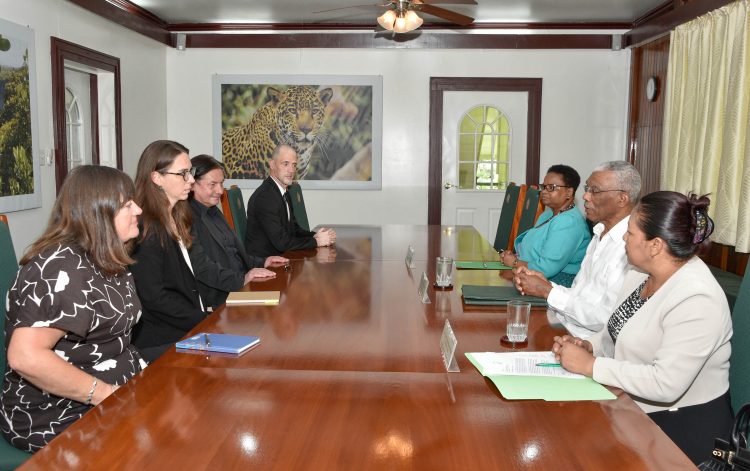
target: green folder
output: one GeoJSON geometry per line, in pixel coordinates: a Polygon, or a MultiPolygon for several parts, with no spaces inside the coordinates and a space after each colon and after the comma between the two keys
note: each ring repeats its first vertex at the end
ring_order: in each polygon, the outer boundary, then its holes
{"type": "Polygon", "coordinates": [[[510,300],[521,300],[530,302],[532,306],[547,306],[546,299],[538,297],[523,295],[518,292],[514,286],[491,286],[469,285],[462,285],[462,291],[465,304],[470,305],[504,305],[510,300]]]}
{"type": "MultiPolygon", "coordinates": [[[[510,400],[541,399],[547,401],[612,400],[616,399],[615,395],[603,386],[589,377],[583,379],[533,376],[492,375],[487,377],[494,383],[504,398],[510,400]]],[[[470,362],[485,376],[480,369],[478,362],[473,358],[472,353],[464,353],[470,362]]]]}
{"type": "Polygon", "coordinates": [[[499,261],[456,261],[455,264],[457,269],[468,269],[491,270],[509,270],[513,268],[505,265],[499,261]]]}

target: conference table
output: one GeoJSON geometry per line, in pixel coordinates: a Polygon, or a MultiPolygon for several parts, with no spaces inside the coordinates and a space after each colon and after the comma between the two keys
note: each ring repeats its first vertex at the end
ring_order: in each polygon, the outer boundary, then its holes
{"type": "MultiPolygon", "coordinates": [[[[501,306],[467,306],[461,299],[462,284],[503,285],[509,283],[498,270],[454,270],[453,290],[428,289],[430,303],[422,303],[417,292],[423,272],[434,282],[436,256],[448,256],[458,260],[496,261],[499,257],[490,244],[471,226],[389,226],[336,226],[336,246],[288,253],[290,266],[274,268],[277,278],[248,284],[244,289],[252,291],[280,290],[282,295],[278,306],[222,306],[191,331],[260,336],[260,344],[241,356],[178,352],[172,349],[35,454],[21,469],[348,469],[422,470],[547,469],[602,470],[691,469],[691,462],[624,392],[611,388],[617,400],[556,402],[536,400],[508,400],[465,358],[465,352],[508,351],[499,344],[505,328],[505,311],[501,306]],[[456,335],[458,372],[446,373],[439,343],[447,319],[456,335]],[[414,247],[413,268],[408,268],[404,260],[408,246],[414,247]]],[[[548,324],[545,309],[534,309],[530,321],[528,350],[548,350],[554,336],[564,332],[548,324]]]]}

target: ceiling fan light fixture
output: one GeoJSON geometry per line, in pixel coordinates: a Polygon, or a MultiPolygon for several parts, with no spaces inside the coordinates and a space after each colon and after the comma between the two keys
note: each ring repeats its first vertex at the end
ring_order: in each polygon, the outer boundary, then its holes
{"type": "Polygon", "coordinates": [[[377,18],[377,21],[380,26],[389,31],[393,31],[395,22],[397,18],[396,14],[394,10],[387,10],[385,13],[377,18]]]}
{"type": "Polygon", "coordinates": [[[405,16],[409,30],[407,31],[411,31],[418,28],[423,24],[423,19],[414,11],[410,10],[407,11],[405,16]]]}
{"type": "Polygon", "coordinates": [[[413,10],[409,10],[397,16],[393,25],[393,31],[397,33],[405,33],[413,30],[419,27],[423,22],[423,21],[413,10]]]}

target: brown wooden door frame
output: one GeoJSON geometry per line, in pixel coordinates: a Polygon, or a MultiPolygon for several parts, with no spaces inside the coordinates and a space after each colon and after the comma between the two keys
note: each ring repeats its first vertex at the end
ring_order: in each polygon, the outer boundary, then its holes
{"type": "Polygon", "coordinates": [[[526,184],[538,183],[540,168],[542,78],[522,78],[430,77],[430,84],[429,164],[428,189],[428,224],[441,224],[442,193],[442,148],[443,92],[448,91],[528,92],[527,135],[526,184]]]}
{"type": "MultiPolygon", "coordinates": [[[[122,140],[120,78],[120,59],[99,52],[55,37],[51,37],[52,83],[53,109],[53,122],[55,145],[56,184],[58,192],[68,171],[67,139],[66,128],[64,62],[67,60],[114,73],[115,111],[116,164],[118,169],[122,170],[122,140]]],[[[92,79],[92,99],[96,95],[97,101],[91,103],[92,113],[92,119],[96,120],[98,128],[98,90],[95,85],[96,80],[92,79]]],[[[98,146],[98,129],[92,135],[92,142],[98,146]]],[[[98,148],[93,150],[92,155],[98,162],[99,155],[98,148]]]]}

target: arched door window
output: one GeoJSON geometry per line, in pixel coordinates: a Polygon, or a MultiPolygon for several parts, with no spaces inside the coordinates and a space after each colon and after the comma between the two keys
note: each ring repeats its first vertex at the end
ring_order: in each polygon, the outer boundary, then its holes
{"type": "Polygon", "coordinates": [[[458,148],[458,187],[462,190],[503,190],[507,186],[511,163],[510,148],[511,130],[509,121],[502,111],[492,106],[482,105],[471,109],[462,117],[458,127],[459,131],[458,148]]]}
{"type": "Polygon", "coordinates": [[[70,88],[65,87],[65,109],[66,131],[67,142],[68,170],[70,170],[85,163],[85,151],[84,147],[85,140],[83,135],[84,125],[78,100],[73,92],[70,88]]]}

